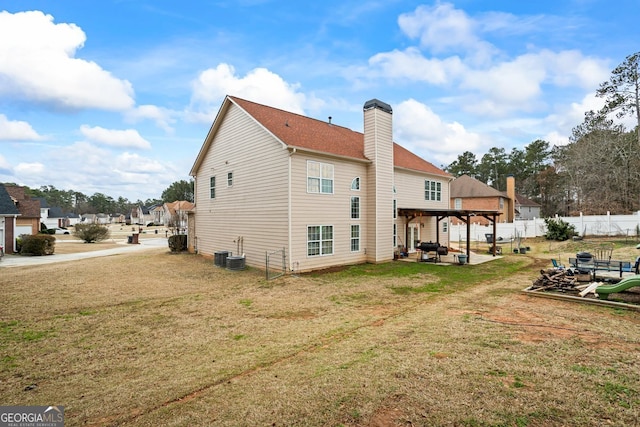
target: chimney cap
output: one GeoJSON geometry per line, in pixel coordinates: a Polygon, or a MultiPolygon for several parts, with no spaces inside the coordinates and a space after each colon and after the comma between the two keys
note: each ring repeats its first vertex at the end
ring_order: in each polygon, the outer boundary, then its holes
{"type": "Polygon", "coordinates": [[[392,114],[392,109],[390,105],[381,101],[377,99],[373,99],[368,101],[364,103],[364,109],[365,111],[373,108],[377,108],[381,110],[390,114],[392,114]]]}

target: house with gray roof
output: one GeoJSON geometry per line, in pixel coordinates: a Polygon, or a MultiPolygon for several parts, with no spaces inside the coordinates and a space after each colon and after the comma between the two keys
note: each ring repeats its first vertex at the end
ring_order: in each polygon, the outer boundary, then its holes
{"type": "Polygon", "coordinates": [[[16,220],[21,215],[13,200],[3,184],[0,184],[0,245],[2,246],[5,253],[12,253],[16,251],[16,244],[15,240],[17,236],[16,225],[16,220]]]}

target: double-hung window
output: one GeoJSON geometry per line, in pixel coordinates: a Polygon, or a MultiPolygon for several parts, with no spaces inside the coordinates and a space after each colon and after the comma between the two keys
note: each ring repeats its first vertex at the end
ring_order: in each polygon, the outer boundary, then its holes
{"type": "Polygon", "coordinates": [[[229,187],[233,186],[233,172],[228,172],[227,175],[227,186],[229,187]]]}
{"type": "Polygon", "coordinates": [[[360,226],[358,225],[352,225],[350,226],[351,230],[351,252],[359,252],[360,250],[360,226]]]}
{"type": "Polygon", "coordinates": [[[441,201],[442,186],[440,182],[435,181],[425,180],[425,200],[432,201],[441,201]]]}
{"type": "Polygon", "coordinates": [[[351,199],[351,219],[360,219],[360,197],[356,196],[352,196],[351,199]]]}
{"type": "Polygon", "coordinates": [[[322,163],[314,161],[307,161],[307,193],[333,194],[334,168],[333,164],[322,163]]]}
{"type": "Polygon", "coordinates": [[[311,256],[333,255],[333,226],[325,225],[319,225],[317,226],[307,226],[307,255],[311,256]]]}
{"type": "Polygon", "coordinates": [[[217,177],[214,176],[210,177],[210,197],[211,199],[215,199],[216,195],[216,178],[217,177]]]}

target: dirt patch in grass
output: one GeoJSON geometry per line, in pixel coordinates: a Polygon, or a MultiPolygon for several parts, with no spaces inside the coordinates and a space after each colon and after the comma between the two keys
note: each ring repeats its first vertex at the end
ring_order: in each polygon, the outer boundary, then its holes
{"type": "Polygon", "coordinates": [[[165,248],[68,263],[0,270],[0,400],[6,405],[65,404],[66,426],[92,425],[339,426],[517,425],[522,426],[634,425],[640,414],[640,313],[530,297],[520,294],[550,262],[544,248],[534,246],[528,255],[509,255],[485,265],[459,267],[396,263],[265,281],[263,272],[253,268],[231,273],[196,255],[170,255],[165,248]]]}

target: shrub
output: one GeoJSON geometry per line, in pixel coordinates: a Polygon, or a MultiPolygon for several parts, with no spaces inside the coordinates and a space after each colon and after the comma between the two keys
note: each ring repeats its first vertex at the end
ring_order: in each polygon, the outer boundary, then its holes
{"type": "Polygon", "coordinates": [[[110,235],[109,229],[105,226],[98,224],[77,224],[73,233],[77,237],[87,243],[90,243],[102,241],[108,239],[110,235]]]}
{"type": "Polygon", "coordinates": [[[182,252],[187,250],[187,235],[181,234],[176,235],[169,236],[168,243],[171,252],[182,252]]]}
{"type": "Polygon", "coordinates": [[[56,238],[53,236],[45,234],[40,234],[36,235],[21,235],[20,255],[36,255],[34,256],[50,255],[54,253],[55,249],[55,244],[56,238]]]}
{"type": "Polygon", "coordinates": [[[545,218],[545,222],[547,230],[545,234],[545,239],[550,240],[565,241],[577,235],[574,225],[568,223],[560,219],[545,218]]]}

